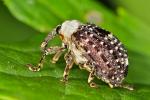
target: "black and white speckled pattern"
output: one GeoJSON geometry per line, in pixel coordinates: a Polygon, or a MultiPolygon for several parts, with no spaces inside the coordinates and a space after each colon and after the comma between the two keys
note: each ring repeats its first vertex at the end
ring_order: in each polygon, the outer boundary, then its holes
{"type": "Polygon", "coordinates": [[[96,76],[104,81],[113,85],[113,86],[117,86],[121,84],[122,82],[122,81],[127,74],[128,68],[128,58],[126,49],[124,47],[120,41],[113,35],[109,32],[93,24],[83,24],[85,25],[81,25],[78,29],[73,35],[74,41],[75,44],[84,49],[87,55],[86,58],[87,58],[89,62],[89,66],[90,64],[92,68],[93,66],[96,71],[95,72],[95,76],[96,76]]]}

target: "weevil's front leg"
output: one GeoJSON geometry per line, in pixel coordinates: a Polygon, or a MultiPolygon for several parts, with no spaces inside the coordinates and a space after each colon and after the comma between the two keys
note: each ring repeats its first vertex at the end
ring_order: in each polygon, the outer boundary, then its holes
{"type": "Polygon", "coordinates": [[[74,63],[73,56],[72,58],[71,51],[70,51],[65,55],[64,59],[65,57],[66,62],[66,66],[64,71],[63,78],[61,81],[64,82],[68,81],[68,77],[70,70],[72,67],[74,63]]]}
{"type": "Polygon", "coordinates": [[[53,30],[53,31],[48,34],[48,35],[44,40],[41,45],[41,49],[43,54],[42,54],[41,58],[37,67],[32,66],[31,64],[27,64],[27,67],[30,69],[28,70],[35,71],[39,71],[43,65],[44,60],[46,55],[47,55],[47,52],[48,48],[47,50],[48,42],[56,36],[56,29],[53,30]]]}
{"type": "Polygon", "coordinates": [[[44,59],[45,61],[45,56],[50,54],[54,54],[59,51],[60,52],[61,52],[66,48],[62,47],[54,46],[56,47],[51,47],[46,49],[43,53],[39,62],[37,66],[35,67],[30,64],[27,65],[29,69],[29,70],[34,71],[38,71],[43,67],[44,59]]]}
{"type": "Polygon", "coordinates": [[[32,64],[28,64],[26,65],[29,69],[29,70],[34,72],[39,71],[40,71],[40,70],[43,66],[44,58],[45,60],[46,53],[44,53],[41,57],[41,58],[37,66],[33,66],[32,64]]]}
{"type": "Polygon", "coordinates": [[[97,87],[97,84],[93,82],[94,78],[94,74],[95,72],[94,68],[93,68],[89,75],[88,80],[88,84],[89,82],[90,87],[95,87],[93,88],[97,87]]]}
{"type": "Polygon", "coordinates": [[[41,44],[41,50],[44,52],[47,50],[48,42],[53,39],[56,35],[57,33],[56,34],[56,29],[53,30],[53,31],[48,34],[48,35],[41,44]]]}

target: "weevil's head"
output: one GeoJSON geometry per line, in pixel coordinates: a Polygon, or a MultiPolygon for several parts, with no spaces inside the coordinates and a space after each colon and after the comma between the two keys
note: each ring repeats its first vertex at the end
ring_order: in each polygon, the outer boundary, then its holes
{"type": "Polygon", "coordinates": [[[56,32],[60,35],[61,39],[65,42],[67,42],[67,40],[71,39],[71,35],[75,32],[76,32],[79,27],[81,24],[79,21],[75,20],[69,20],[71,21],[65,21],[64,24],[63,22],[61,26],[60,24],[56,29],[56,32]]]}

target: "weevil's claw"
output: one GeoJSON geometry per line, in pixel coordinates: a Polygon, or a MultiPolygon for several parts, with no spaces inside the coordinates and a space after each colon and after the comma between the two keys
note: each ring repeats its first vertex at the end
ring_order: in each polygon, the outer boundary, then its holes
{"type": "Polygon", "coordinates": [[[54,64],[57,62],[54,60],[49,61],[54,64]]]}
{"type": "Polygon", "coordinates": [[[60,80],[61,82],[66,83],[69,81],[67,80],[63,78],[63,79],[60,80]]]}
{"type": "Polygon", "coordinates": [[[62,82],[66,84],[68,82],[68,78],[64,77],[62,78],[64,79],[59,80],[62,82]]]}
{"type": "Polygon", "coordinates": [[[31,64],[27,64],[26,66],[27,66],[29,70],[35,72],[40,71],[41,68],[39,67],[40,66],[36,67],[31,64]]]}
{"type": "Polygon", "coordinates": [[[95,88],[99,87],[98,86],[96,83],[92,82],[88,84],[91,86],[89,87],[95,88]]]}
{"type": "Polygon", "coordinates": [[[67,80],[63,78],[64,79],[59,80],[63,83],[65,84],[69,81],[67,80]]]}

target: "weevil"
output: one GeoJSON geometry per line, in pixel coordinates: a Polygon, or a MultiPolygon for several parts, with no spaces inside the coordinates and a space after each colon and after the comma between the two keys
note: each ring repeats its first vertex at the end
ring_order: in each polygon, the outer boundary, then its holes
{"type": "Polygon", "coordinates": [[[108,84],[111,88],[116,87],[120,87],[125,88],[133,91],[133,87],[127,84],[122,83],[124,79],[127,75],[128,69],[128,58],[127,51],[119,39],[110,32],[103,29],[99,27],[94,24],[84,24],[76,20],[68,20],[59,25],[49,33],[47,37],[44,40],[41,45],[41,49],[43,52],[43,54],[37,66],[35,67],[30,64],[27,65],[30,71],[38,71],[43,67],[43,63],[46,55],[53,54],[55,54],[53,58],[52,59],[52,63],[56,63],[60,57],[63,52],[67,49],[67,53],[65,54],[64,58],[66,62],[66,66],[64,72],[62,81],[64,82],[68,81],[68,76],[70,71],[74,64],[78,65],[80,69],[84,69],[88,71],[89,73],[88,82],[91,87],[96,87],[97,85],[93,81],[94,77],[96,77],[101,80],[108,84]],[[52,47],[48,47],[48,42],[57,36],[61,36],[60,37],[62,41],[62,45],[61,47],[57,46],[52,47]]]}

